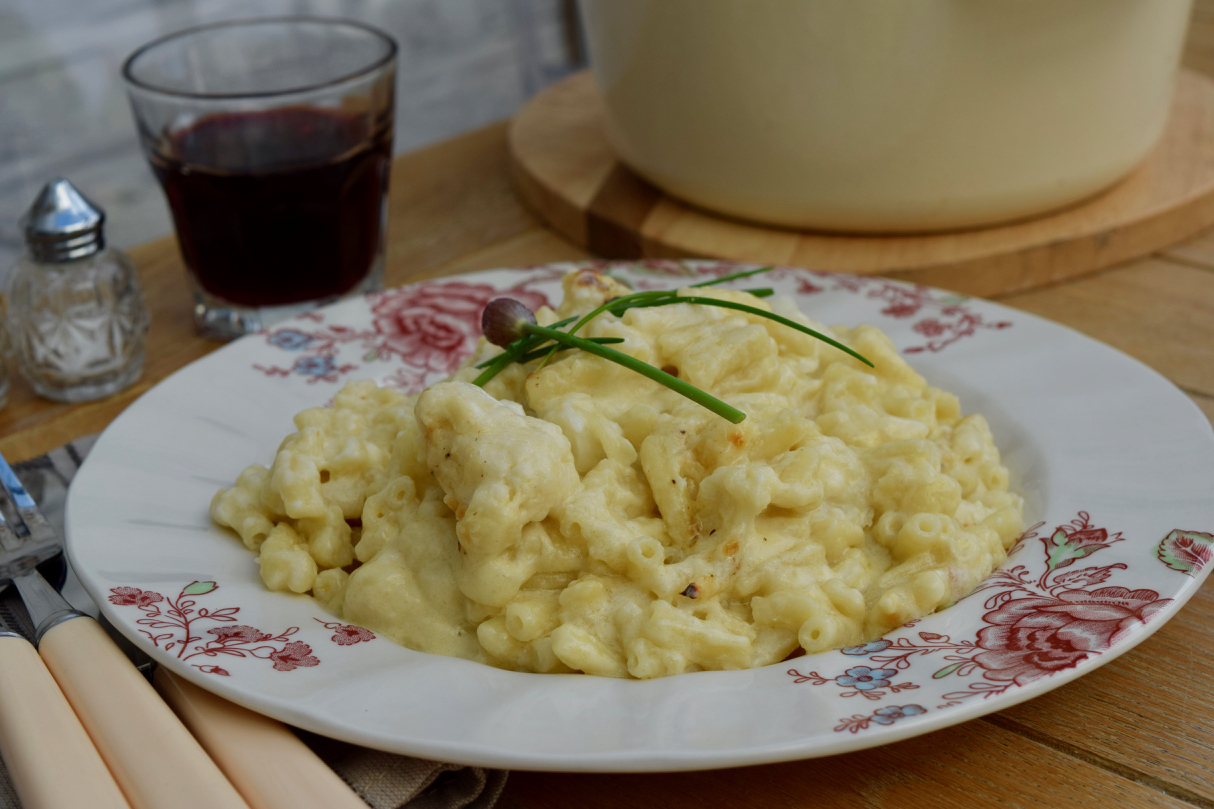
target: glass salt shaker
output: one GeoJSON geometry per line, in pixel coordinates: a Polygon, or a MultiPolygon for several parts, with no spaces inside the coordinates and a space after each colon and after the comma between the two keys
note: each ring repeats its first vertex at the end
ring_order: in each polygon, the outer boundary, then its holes
{"type": "Polygon", "coordinates": [[[9,281],[7,329],[16,363],[37,394],[56,401],[79,402],[101,398],[127,388],[139,378],[144,360],[144,340],[149,320],[135,269],[125,254],[105,246],[103,231],[105,212],[85,198],[70,182],[61,178],[46,184],[22,221],[28,251],[13,268],[9,281]]]}

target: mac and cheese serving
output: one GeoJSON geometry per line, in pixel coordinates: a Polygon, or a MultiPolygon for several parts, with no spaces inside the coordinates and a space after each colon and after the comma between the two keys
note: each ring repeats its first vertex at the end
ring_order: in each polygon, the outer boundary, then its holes
{"type": "MultiPolygon", "coordinates": [[[[1008,476],[982,415],[961,416],[956,396],[930,386],[902,360],[886,336],[871,326],[831,329],[804,318],[789,300],[703,287],[694,294],[745,301],[831,334],[875,362],[871,369],[840,351],[780,324],[742,312],[688,303],[599,315],[583,330],[586,336],[623,338],[616,348],[685,379],[748,414],[737,426],[626,368],[580,351],[565,352],[541,370],[513,364],[480,389],[472,365],[502,351],[482,340],[474,356],[449,380],[410,397],[365,381],[348,384],[328,407],[302,411],[269,469],[253,465],[211,502],[213,520],[236,531],[257,558],[268,589],[312,594],[329,612],[422,651],[468,658],[511,670],[651,678],[707,669],[741,669],[779,662],[800,648],[812,652],[862,643],[960,599],[988,575],[1022,531],[1022,499],[1008,490],[1008,476]]],[[[566,277],[563,305],[536,313],[542,325],[582,312],[630,291],[608,278],[582,270],[566,277]]]]}

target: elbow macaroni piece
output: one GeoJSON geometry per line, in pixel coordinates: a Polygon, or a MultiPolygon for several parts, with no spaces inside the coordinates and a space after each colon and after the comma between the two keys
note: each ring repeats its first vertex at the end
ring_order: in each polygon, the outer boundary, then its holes
{"type": "MultiPolygon", "coordinates": [[[[311,594],[329,611],[421,651],[458,656],[510,669],[650,678],[706,669],[739,669],[779,662],[799,646],[811,652],[861,643],[958,600],[987,577],[1022,531],[1022,498],[1008,490],[1008,475],[982,416],[961,414],[957,396],[928,386],[878,329],[832,329],[806,319],[787,298],[758,299],[736,291],[700,288],[693,292],[769,308],[846,342],[874,361],[871,369],[836,349],[772,321],[736,311],[681,303],[601,315],[586,326],[586,336],[623,338],[617,348],[702,387],[749,414],[735,426],[643,377],[581,351],[566,352],[539,371],[512,365],[484,390],[471,385],[468,367],[413,398],[366,382],[350,383],[325,407],[300,412],[269,469],[252,465],[210,504],[214,522],[233,529],[257,558],[268,589],[311,594]]],[[[536,313],[542,323],[579,314],[629,290],[588,270],[567,275],[563,305],[536,313]]],[[[481,343],[479,360],[497,350],[481,343]]]]}

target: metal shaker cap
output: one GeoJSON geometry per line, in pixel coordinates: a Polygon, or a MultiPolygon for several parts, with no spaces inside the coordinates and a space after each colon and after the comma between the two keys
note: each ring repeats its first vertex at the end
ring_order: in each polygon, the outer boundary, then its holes
{"type": "Polygon", "coordinates": [[[47,263],[65,262],[84,258],[104,248],[103,224],[105,217],[104,211],[85,197],[66,179],[56,178],[45,185],[22,220],[26,242],[35,260],[47,263]]]}

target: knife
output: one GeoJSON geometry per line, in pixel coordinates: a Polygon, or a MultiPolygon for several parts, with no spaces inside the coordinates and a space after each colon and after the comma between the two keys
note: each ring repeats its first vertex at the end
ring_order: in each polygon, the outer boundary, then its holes
{"type": "Polygon", "coordinates": [[[31,643],[6,624],[0,616],[0,729],[0,754],[6,765],[24,809],[59,809],[63,807],[86,806],[96,809],[129,809],[129,805],[78,718],[31,643]]]}
{"type": "Polygon", "coordinates": [[[172,674],[163,667],[157,667],[153,680],[155,687],[216,762],[253,809],[367,809],[367,804],[320,758],[283,724],[230,702],[172,674]]]}

